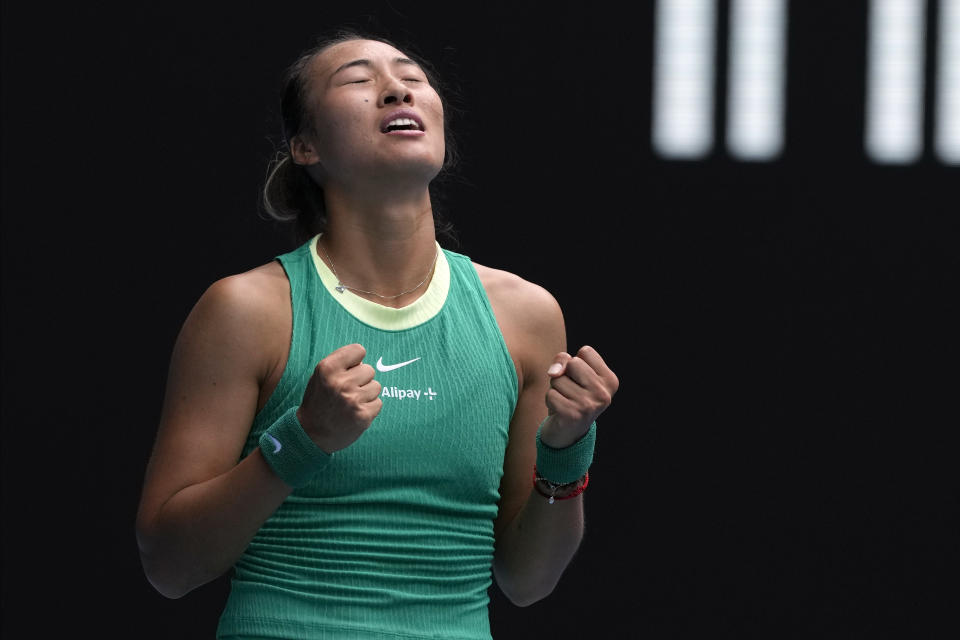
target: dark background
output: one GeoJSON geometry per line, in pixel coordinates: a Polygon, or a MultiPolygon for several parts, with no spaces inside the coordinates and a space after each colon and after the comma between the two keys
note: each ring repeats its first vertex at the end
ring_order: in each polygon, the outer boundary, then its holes
{"type": "Polygon", "coordinates": [[[170,352],[181,323],[200,294],[215,279],[259,265],[292,247],[285,230],[260,217],[257,194],[279,129],[276,113],[280,72],[323,29],[346,23],[384,31],[432,59],[453,91],[463,162],[442,206],[459,230],[458,251],[546,286],[565,309],[571,350],[592,343],[621,377],[621,390],[603,418],[588,496],[588,530],[581,549],[553,596],[525,610],[513,607],[491,588],[494,638],[958,638],[958,469],[955,446],[958,168],[942,165],[930,152],[908,167],[877,166],[862,151],[867,2],[793,2],[790,7],[786,152],[772,163],[742,163],[727,156],[720,131],[714,153],[700,162],[666,162],[650,145],[654,2],[524,3],[85,3],[2,3],[2,356],[3,637],[212,638],[228,584],[224,578],[173,602],[154,592],[140,569],[133,527],[142,476],[154,437],[170,352]]]}

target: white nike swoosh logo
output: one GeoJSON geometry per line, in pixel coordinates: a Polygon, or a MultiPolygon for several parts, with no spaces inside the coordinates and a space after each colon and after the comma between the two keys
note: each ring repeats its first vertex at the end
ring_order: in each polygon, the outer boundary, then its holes
{"type": "Polygon", "coordinates": [[[275,451],[274,449],[273,453],[276,453],[280,451],[282,447],[282,445],[279,440],[278,440],[270,434],[266,434],[269,439],[273,442],[275,446],[275,451]]]}
{"type": "Polygon", "coordinates": [[[382,363],[382,357],[378,359],[376,365],[376,369],[381,372],[386,372],[394,370],[405,366],[417,361],[420,357],[415,358],[411,360],[404,362],[390,365],[386,365],[382,363]]]}

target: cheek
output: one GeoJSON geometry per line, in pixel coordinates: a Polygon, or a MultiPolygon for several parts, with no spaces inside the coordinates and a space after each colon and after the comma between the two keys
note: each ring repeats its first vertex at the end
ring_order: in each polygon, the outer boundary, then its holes
{"type": "Polygon", "coordinates": [[[427,115],[430,123],[433,130],[437,131],[441,134],[437,138],[442,149],[445,145],[445,141],[444,137],[445,131],[443,109],[438,97],[435,100],[426,104],[422,107],[427,115]]]}
{"type": "Polygon", "coordinates": [[[442,104],[436,94],[433,94],[435,98],[425,103],[424,108],[430,115],[431,118],[438,126],[443,127],[444,123],[444,116],[442,104]]]}
{"type": "MultiPolygon", "coordinates": [[[[368,121],[363,119],[357,113],[341,113],[338,117],[326,119],[316,128],[323,148],[323,154],[327,156],[329,161],[334,161],[335,157],[345,153],[354,154],[364,143],[374,139],[368,121]]],[[[364,100],[360,100],[361,105],[364,100]]]]}

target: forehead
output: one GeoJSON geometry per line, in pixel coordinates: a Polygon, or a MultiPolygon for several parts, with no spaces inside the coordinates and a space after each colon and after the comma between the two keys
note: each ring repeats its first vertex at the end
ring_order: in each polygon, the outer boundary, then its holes
{"type": "Polygon", "coordinates": [[[315,79],[323,81],[331,76],[343,65],[358,60],[368,60],[372,63],[392,63],[399,58],[406,59],[407,55],[390,45],[379,41],[358,39],[335,44],[318,54],[311,63],[311,74],[315,79]]]}

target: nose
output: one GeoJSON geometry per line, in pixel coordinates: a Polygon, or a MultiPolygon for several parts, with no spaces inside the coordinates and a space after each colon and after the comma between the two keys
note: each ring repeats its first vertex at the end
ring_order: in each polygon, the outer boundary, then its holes
{"type": "Polygon", "coordinates": [[[412,106],[414,102],[413,94],[405,84],[396,78],[391,78],[389,82],[384,88],[379,97],[379,106],[385,106],[393,104],[403,104],[412,106]]]}

